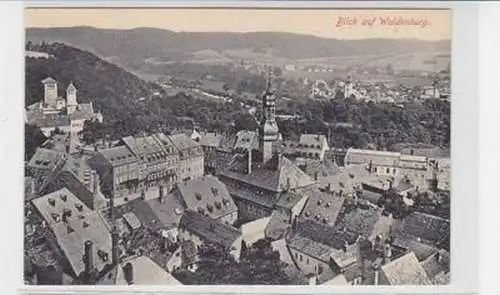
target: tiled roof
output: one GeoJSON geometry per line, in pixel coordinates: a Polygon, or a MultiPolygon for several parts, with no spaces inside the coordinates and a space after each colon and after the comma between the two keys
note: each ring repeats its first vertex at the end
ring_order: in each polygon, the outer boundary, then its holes
{"type": "Polygon", "coordinates": [[[320,189],[316,186],[312,186],[297,190],[302,194],[309,197],[308,201],[301,214],[300,219],[313,221],[317,223],[333,226],[336,222],[339,214],[345,201],[345,197],[338,196],[320,189]]]}
{"type": "Polygon", "coordinates": [[[251,148],[251,149],[256,150],[259,148],[259,144],[258,133],[254,131],[253,131],[242,130],[238,132],[236,136],[236,140],[234,144],[234,149],[238,149],[247,150],[251,148]]]}
{"type": "Polygon", "coordinates": [[[450,269],[449,260],[449,253],[446,252],[442,253],[441,252],[433,255],[429,257],[420,263],[426,272],[428,277],[432,279],[433,278],[434,278],[440,274],[444,273],[448,273],[450,269]],[[447,256],[445,257],[439,257],[441,256],[447,256]]]}
{"type": "Polygon", "coordinates": [[[395,223],[393,232],[393,236],[405,239],[410,239],[419,240],[423,243],[439,247],[446,247],[449,241],[450,231],[450,222],[446,219],[419,212],[413,212],[401,221],[395,223]]]}
{"type": "Polygon", "coordinates": [[[45,195],[32,201],[33,204],[45,220],[54,234],[58,244],[68,260],[73,272],[78,276],[84,269],[84,264],[82,258],[84,251],[84,245],[85,241],[89,240],[93,242],[94,265],[98,270],[102,270],[106,264],[110,263],[111,255],[111,237],[109,231],[100,216],[94,211],[89,208],[83,203],[68,189],[63,188],[45,195]],[[99,255],[100,250],[108,256],[106,257],[99,255]],[[63,215],[67,216],[64,222],[63,215]]]}
{"type": "Polygon", "coordinates": [[[387,264],[382,266],[381,270],[383,274],[387,279],[390,285],[420,285],[427,284],[429,281],[426,273],[413,252],[410,252],[399,258],[394,260],[387,264]]]}
{"type": "Polygon", "coordinates": [[[205,176],[185,181],[177,184],[178,191],[188,210],[196,211],[206,214],[212,218],[216,219],[227,215],[237,211],[237,208],[225,185],[214,176],[205,176]]]}
{"type": "Polygon", "coordinates": [[[196,246],[193,241],[189,240],[188,240],[181,243],[182,259],[182,264],[185,265],[189,265],[198,262],[199,260],[198,252],[196,246]]]}
{"type": "Polygon", "coordinates": [[[42,195],[57,191],[63,188],[66,188],[88,207],[92,210],[94,210],[94,196],[83,184],[75,175],[68,171],[62,171],[55,174],[54,175],[41,190],[40,193],[42,195]]]}
{"type": "Polygon", "coordinates": [[[132,229],[133,230],[137,229],[141,227],[141,223],[137,217],[133,212],[128,212],[124,214],[123,213],[123,217],[127,223],[132,229]]]}
{"type": "Polygon", "coordinates": [[[287,239],[287,245],[291,248],[306,254],[321,261],[325,262],[329,262],[331,257],[330,256],[333,252],[334,249],[330,246],[323,244],[302,236],[297,233],[287,239]]]}
{"type": "Polygon", "coordinates": [[[324,244],[336,249],[341,249],[346,243],[350,245],[355,243],[359,235],[358,234],[346,231],[347,232],[335,231],[330,227],[325,225],[319,224],[313,221],[309,220],[302,220],[297,222],[295,231],[294,232],[319,243],[324,244]]]}
{"type": "Polygon", "coordinates": [[[382,209],[377,207],[377,208],[368,207],[367,210],[357,207],[343,214],[344,215],[340,218],[337,226],[340,228],[344,227],[349,231],[356,233],[366,238],[370,237],[376,223],[380,218],[382,213],[382,209]]]}
{"type": "Polygon", "coordinates": [[[368,239],[372,241],[379,235],[383,237],[388,238],[390,235],[394,220],[391,216],[387,216],[381,215],[375,223],[373,227],[372,231],[368,239]]]}
{"type": "Polygon", "coordinates": [[[70,125],[70,121],[68,116],[64,115],[54,115],[34,116],[30,116],[28,113],[28,123],[33,124],[37,126],[42,128],[47,127],[69,127],[70,125]]]}
{"type": "Polygon", "coordinates": [[[322,283],[318,282],[319,284],[328,285],[348,285],[348,281],[347,281],[345,276],[343,274],[339,274],[331,279],[322,283]]]}
{"type": "Polygon", "coordinates": [[[136,156],[125,146],[115,146],[117,147],[113,147],[99,151],[102,155],[111,165],[115,166],[119,166],[128,164],[136,162],[137,160],[136,156]]]}
{"type": "Polygon", "coordinates": [[[226,247],[230,247],[241,234],[239,230],[233,227],[214,220],[209,217],[199,213],[191,211],[185,211],[181,219],[180,228],[188,231],[200,237],[202,240],[214,243],[219,243],[226,247]]]}
{"type": "Polygon", "coordinates": [[[274,240],[282,239],[290,226],[286,220],[284,220],[281,214],[275,211],[273,211],[271,215],[270,220],[269,222],[265,228],[264,232],[266,237],[271,239],[274,240]]]}
{"type": "Polygon", "coordinates": [[[139,221],[143,227],[149,228],[154,231],[157,231],[164,228],[163,224],[153,210],[146,201],[145,201],[140,198],[132,200],[125,204],[115,209],[115,217],[118,218],[124,217],[123,216],[128,213],[133,213],[139,221]]]}
{"type": "Polygon", "coordinates": [[[214,147],[219,147],[223,137],[221,134],[217,134],[217,133],[212,132],[210,133],[200,133],[201,137],[199,142],[201,146],[214,147]]]}
{"type": "Polygon", "coordinates": [[[303,194],[301,194],[301,192],[297,190],[291,190],[285,192],[281,194],[276,205],[277,206],[288,209],[292,209],[298,202],[304,198],[308,197],[303,194]]]}
{"type": "Polygon", "coordinates": [[[171,135],[170,138],[174,146],[180,151],[188,149],[195,148],[200,146],[200,144],[193,140],[185,134],[181,133],[179,134],[171,135]]]}
{"type": "Polygon", "coordinates": [[[56,167],[58,163],[62,162],[63,158],[63,154],[60,152],[48,149],[42,148],[37,148],[34,154],[28,163],[28,167],[33,168],[52,170],[56,167]]]}
{"type": "Polygon", "coordinates": [[[413,239],[397,238],[396,237],[393,241],[393,245],[410,251],[414,253],[419,261],[422,261],[433,255],[438,252],[438,249],[434,247],[417,241],[413,239]]]}
{"type": "Polygon", "coordinates": [[[274,155],[269,161],[263,164],[255,161],[252,162],[252,171],[249,175],[246,171],[247,171],[248,164],[247,160],[248,156],[235,157],[229,167],[221,173],[223,176],[264,189],[275,192],[281,192],[287,189],[299,188],[314,184],[314,182],[311,178],[284,156],[280,155],[274,155]]]}
{"type": "Polygon", "coordinates": [[[306,147],[307,144],[308,148],[316,148],[320,149],[324,147],[327,143],[326,137],[325,135],[313,134],[302,134],[300,137],[299,142],[302,146],[302,147],[306,147]]]}

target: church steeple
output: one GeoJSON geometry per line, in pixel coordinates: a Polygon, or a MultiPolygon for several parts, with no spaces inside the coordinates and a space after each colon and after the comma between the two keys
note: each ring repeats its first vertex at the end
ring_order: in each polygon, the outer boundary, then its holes
{"type": "Polygon", "coordinates": [[[268,70],[267,84],[266,89],[263,95],[262,100],[262,118],[260,124],[260,132],[259,137],[260,141],[259,143],[262,154],[262,159],[264,163],[272,157],[272,145],[278,138],[278,127],[275,118],[275,101],[276,99],[274,94],[272,91],[272,77],[271,66],[268,70]]]}

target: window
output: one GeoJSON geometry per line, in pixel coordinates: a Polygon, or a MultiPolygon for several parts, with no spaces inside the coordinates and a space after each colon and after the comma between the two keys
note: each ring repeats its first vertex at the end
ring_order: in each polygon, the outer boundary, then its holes
{"type": "Polygon", "coordinates": [[[397,169],[393,168],[393,174],[396,174],[396,170],[397,169]]]}
{"type": "Polygon", "coordinates": [[[303,261],[303,257],[304,256],[300,255],[300,261],[303,261]]]}
{"type": "Polygon", "coordinates": [[[306,259],[306,264],[309,264],[309,258],[306,259]]]}
{"type": "Polygon", "coordinates": [[[386,173],[389,174],[390,172],[390,168],[386,168],[386,173]]]}

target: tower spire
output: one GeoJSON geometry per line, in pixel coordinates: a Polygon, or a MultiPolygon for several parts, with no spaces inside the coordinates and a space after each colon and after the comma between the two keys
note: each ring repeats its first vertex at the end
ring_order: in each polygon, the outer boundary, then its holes
{"type": "Polygon", "coordinates": [[[268,65],[267,70],[267,81],[266,92],[270,92],[271,91],[272,83],[272,66],[270,65],[268,65]]]}

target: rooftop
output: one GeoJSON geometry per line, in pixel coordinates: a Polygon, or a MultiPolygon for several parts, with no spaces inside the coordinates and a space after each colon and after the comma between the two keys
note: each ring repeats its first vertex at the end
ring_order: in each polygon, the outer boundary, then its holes
{"type": "Polygon", "coordinates": [[[180,196],[186,205],[187,210],[196,211],[203,214],[206,214],[212,218],[216,219],[218,218],[234,212],[238,210],[225,185],[214,176],[205,176],[178,183],[177,186],[180,196]]]}
{"type": "Polygon", "coordinates": [[[33,200],[32,203],[45,220],[54,234],[59,245],[68,260],[73,272],[78,276],[84,269],[84,264],[82,258],[84,251],[84,245],[85,241],[89,240],[93,242],[94,265],[98,270],[102,270],[106,264],[110,262],[111,256],[111,237],[109,232],[101,217],[82,202],[68,189],[63,188],[33,200]]]}
{"type": "Polygon", "coordinates": [[[178,133],[180,134],[175,134],[170,136],[170,138],[174,146],[180,151],[188,149],[195,148],[200,146],[201,145],[183,133],[178,133]]]}
{"type": "Polygon", "coordinates": [[[382,266],[381,270],[383,274],[388,281],[390,285],[422,285],[428,283],[428,278],[426,272],[417,259],[417,258],[413,252],[409,252],[409,253],[382,266]]]}
{"type": "Polygon", "coordinates": [[[238,132],[236,136],[236,140],[233,147],[234,149],[243,150],[247,150],[249,149],[258,150],[259,148],[258,132],[253,131],[242,130],[238,132]]]}
{"type": "Polygon", "coordinates": [[[373,231],[375,225],[382,215],[383,209],[379,208],[375,208],[369,207],[365,209],[359,207],[355,207],[343,214],[339,221],[337,226],[340,228],[344,228],[349,231],[356,233],[366,238],[370,237],[373,231]]]}
{"type": "Polygon", "coordinates": [[[395,238],[409,239],[413,239],[421,242],[427,244],[438,247],[447,247],[450,235],[450,224],[449,220],[428,214],[419,212],[413,212],[402,220],[395,223],[393,233],[392,233],[395,238]]]}
{"type": "Polygon", "coordinates": [[[302,147],[307,148],[313,148],[320,149],[327,145],[326,135],[312,134],[302,134],[300,137],[299,142],[302,147]]]}
{"type": "Polygon", "coordinates": [[[214,220],[207,216],[193,211],[186,211],[182,217],[180,224],[180,228],[187,230],[198,236],[203,240],[215,243],[219,243],[226,247],[230,247],[237,238],[241,236],[241,232],[237,229],[233,227],[214,220]]]}
{"type": "Polygon", "coordinates": [[[335,224],[345,201],[345,198],[323,190],[315,186],[308,187],[298,190],[301,194],[309,197],[308,201],[301,214],[299,219],[305,219],[331,226],[335,224]]]}
{"type": "Polygon", "coordinates": [[[63,153],[56,151],[48,149],[42,148],[37,148],[34,154],[28,163],[28,167],[42,169],[53,170],[62,159],[63,161],[63,153]]]}
{"type": "Polygon", "coordinates": [[[107,149],[101,150],[100,151],[101,155],[112,165],[115,166],[119,166],[128,164],[133,163],[137,161],[137,159],[133,153],[125,146],[115,146],[117,147],[112,147],[107,149]]]}

